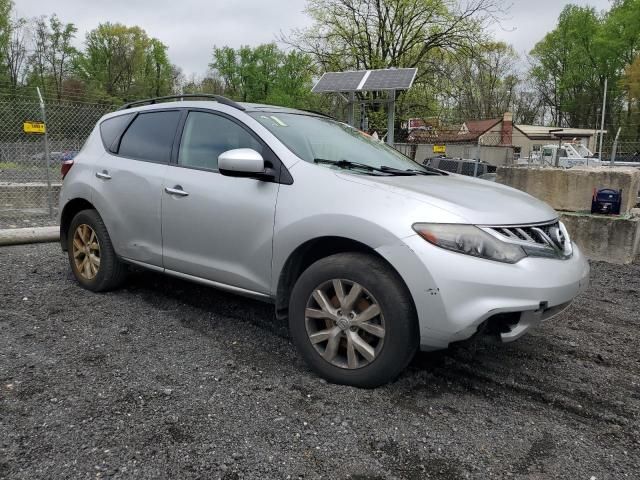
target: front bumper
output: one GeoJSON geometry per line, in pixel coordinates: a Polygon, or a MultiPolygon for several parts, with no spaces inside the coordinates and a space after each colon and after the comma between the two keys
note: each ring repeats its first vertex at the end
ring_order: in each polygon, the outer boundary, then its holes
{"type": "Polygon", "coordinates": [[[446,348],[450,343],[467,339],[475,334],[483,323],[490,318],[503,313],[519,313],[518,322],[508,331],[500,333],[503,341],[514,341],[543,320],[558,314],[567,307],[576,296],[588,287],[589,264],[575,243],[572,257],[566,260],[527,257],[515,264],[507,264],[483,259],[448,251],[432,245],[416,235],[404,239],[402,245],[381,248],[377,251],[386,258],[398,271],[406,283],[414,299],[420,324],[421,347],[425,350],[446,348]]]}

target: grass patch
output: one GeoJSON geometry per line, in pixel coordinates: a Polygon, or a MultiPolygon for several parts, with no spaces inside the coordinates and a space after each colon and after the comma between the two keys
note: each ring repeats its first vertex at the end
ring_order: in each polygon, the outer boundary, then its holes
{"type": "Polygon", "coordinates": [[[4,162],[0,162],[0,169],[16,169],[18,168],[18,164],[14,162],[2,161],[4,162]]]}

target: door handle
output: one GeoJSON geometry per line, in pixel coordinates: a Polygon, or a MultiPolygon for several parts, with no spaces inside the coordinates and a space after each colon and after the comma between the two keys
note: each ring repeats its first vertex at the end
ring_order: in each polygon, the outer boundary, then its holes
{"type": "Polygon", "coordinates": [[[189,194],[188,192],[184,191],[180,185],[177,185],[172,188],[168,187],[165,187],[165,192],[172,195],[184,196],[188,196],[189,194]]]}
{"type": "Polygon", "coordinates": [[[108,180],[112,178],[111,175],[109,175],[107,170],[103,170],[102,172],[96,172],[96,177],[101,179],[108,180]]]}

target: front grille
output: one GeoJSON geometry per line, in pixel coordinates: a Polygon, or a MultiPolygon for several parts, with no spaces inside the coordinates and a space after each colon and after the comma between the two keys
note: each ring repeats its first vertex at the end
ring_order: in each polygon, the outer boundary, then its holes
{"type": "Polygon", "coordinates": [[[491,226],[483,227],[483,230],[500,239],[500,240],[521,245],[527,254],[534,256],[540,256],[562,258],[568,258],[572,253],[571,242],[568,233],[562,224],[558,220],[542,224],[514,226],[491,226]]]}

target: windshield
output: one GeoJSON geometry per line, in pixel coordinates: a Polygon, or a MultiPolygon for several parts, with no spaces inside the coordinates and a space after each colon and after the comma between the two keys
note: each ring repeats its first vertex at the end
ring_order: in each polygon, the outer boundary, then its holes
{"type": "MultiPolygon", "coordinates": [[[[253,112],[249,114],[263,125],[291,150],[295,154],[307,162],[322,164],[331,167],[337,167],[336,162],[354,162],[375,168],[388,167],[401,170],[416,170],[424,173],[428,170],[389,146],[361,131],[342,123],[326,118],[301,114],[285,113],[253,112]]],[[[363,169],[361,173],[372,174],[381,174],[375,171],[363,169]]]]}
{"type": "Polygon", "coordinates": [[[592,157],[593,153],[586,147],[580,144],[579,144],[574,145],[574,146],[580,156],[585,157],[592,157]]]}

